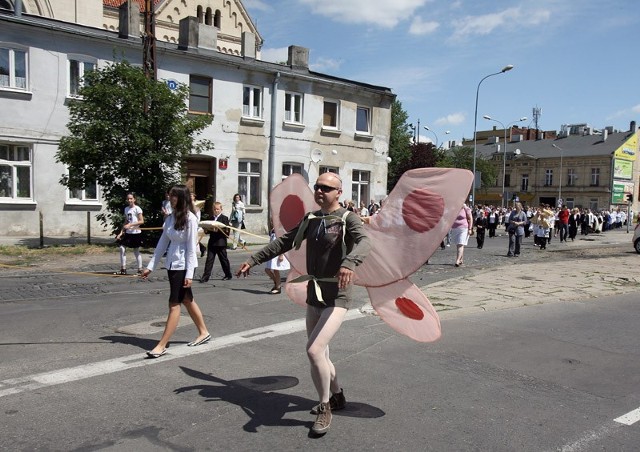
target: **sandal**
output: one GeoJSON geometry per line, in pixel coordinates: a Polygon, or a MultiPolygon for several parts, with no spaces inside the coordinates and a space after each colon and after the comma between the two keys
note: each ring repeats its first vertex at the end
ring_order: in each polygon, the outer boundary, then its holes
{"type": "Polygon", "coordinates": [[[113,275],[127,275],[127,270],[125,269],[120,269],[122,270],[113,273],[113,275]]]}
{"type": "Polygon", "coordinates": [[[270,293],[273,294],[280,294],[281,292],[281,288],[275,288],[275,287],[271,289],[270,293]]]}

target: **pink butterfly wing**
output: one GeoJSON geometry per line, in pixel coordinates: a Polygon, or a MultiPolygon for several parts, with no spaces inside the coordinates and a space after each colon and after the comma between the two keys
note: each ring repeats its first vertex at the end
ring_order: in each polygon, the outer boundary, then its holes
{"type": "Polygon", "coordinates": [[[424,264],[433,253],[449,230],[468,194],[473,178],[469,170],[441,168],[421,168],[405,172],[388,197],[378,214],[373,217],[366,229],[373,245],[371,253],[356,270],[356,284],[369,287],[386,285],[408,277],[424,264]]]}
{"type": "Polygon", "coordinates": [[[404,279],[382,287],[367,287],[372,305],[380,317],[395,330],[419,342],[429,342],[437,340],[441,335],[440,321],[436,312],[423,292],[410,281],[404,279]]]}
{"type": "MultiPolygon", "coordinates": [[[[318,210],[319,206],[315,202],[313,194],[309,188],[307,181],[300,174],[292,174],[273,188],[270,194],[271,216],[275,232],[278,237],[295,227],[303,218],[307,212],[318,210]]],[[[302,306],[306,306],[306,282],[289,284],[291,280],[299,276],[307,274],[306,267],[306,247],[303,243],[299,250],[292,249],[285,254],[291,266],[287,276],[287,282],[285,286],[285,291],[291,300],[302,306]]]]}

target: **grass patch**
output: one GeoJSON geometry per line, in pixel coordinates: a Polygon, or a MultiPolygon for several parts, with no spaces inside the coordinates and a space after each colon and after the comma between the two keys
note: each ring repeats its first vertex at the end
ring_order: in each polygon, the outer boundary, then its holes
{"type": "Polygon", "coordinates": [[[114,253],[118,248],[114,245],[80,245],[53,245],[40,248],[17,245],[0,245],[0,256],[17,257],[24,259],[34,258],[53,255],[57,256],[92,255],[110,253],[114,253]]]}

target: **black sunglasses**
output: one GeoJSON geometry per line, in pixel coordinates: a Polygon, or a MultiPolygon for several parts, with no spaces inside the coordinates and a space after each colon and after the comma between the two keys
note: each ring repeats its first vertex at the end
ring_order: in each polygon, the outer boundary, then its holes
{"type": "Polygon", "coordinates": [[[320,190],[321,191],[324,193],[328,193],[334,190],[339,190],[339,188],[326,185],[314,184],[313,189],[314,187],[314,191],[320,190]]]}

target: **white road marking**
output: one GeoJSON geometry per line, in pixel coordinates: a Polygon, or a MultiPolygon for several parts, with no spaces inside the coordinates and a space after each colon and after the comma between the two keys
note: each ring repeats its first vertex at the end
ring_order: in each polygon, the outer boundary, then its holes
{"type": "Polygon", "coordinates": [[[640,420],[640,408],[638,408],[625,414],[613,420],[616,422],[627,425],[632,425],[639,420],[640,420]]]}
{"type": "MultiPolygon", "coordinates": [[[[195,347],[170,347],[166,355],[158,359],[143,359],[145,354],[141,353],[54,371],[0,381],[0,398],[11,395],[55,385],[66,383],[140,367],[163,363],[175,359],[253,342],[299,332],[306,329],[304,318],[236,333],[222,337],[214,338],[206,345],[195,347]]],[[[348,311],[345,317],[345,321],[365,316],[356,308],[348,311]]]]}

